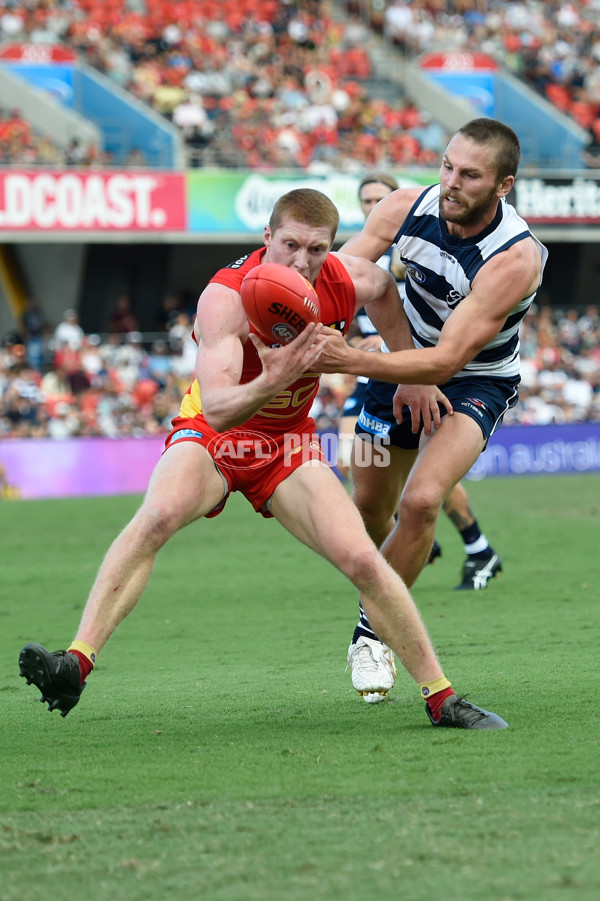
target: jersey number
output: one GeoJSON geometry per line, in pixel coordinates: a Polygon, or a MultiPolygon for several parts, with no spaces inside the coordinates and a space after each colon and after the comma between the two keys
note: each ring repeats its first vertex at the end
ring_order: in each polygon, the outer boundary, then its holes
{"type": "Polygon", "coordinates": [[[287,390],[283,391],[261,409],[268,410],[296,408],[301,407],[312,393],[314,389],[314,384],[309,384],[298,388],[294,392],[287,390]]]}

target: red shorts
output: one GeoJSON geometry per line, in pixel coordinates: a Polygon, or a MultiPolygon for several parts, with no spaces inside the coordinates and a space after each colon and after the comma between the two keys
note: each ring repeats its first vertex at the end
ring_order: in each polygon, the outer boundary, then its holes
{"type": "Polygon", "coordinates": [[[178,441],[195,441],[207,449],[228,486],[227,494],[217,507],[209,513],[208,517],[216,516],[223,510],[229,493],[239,491],[250,501],[256,511],[267,517],[271,517],[268,502],[279,484],[304,463],[310,460],[319,460],[329,465],[322,450],[313,419],[307,418],[299,432],[271,435],[241,427],[217,433],[208,423],[202,414],[189,418],[175,417],[172,422],[173,427],[165,442],[165,450],[178,441]]]}

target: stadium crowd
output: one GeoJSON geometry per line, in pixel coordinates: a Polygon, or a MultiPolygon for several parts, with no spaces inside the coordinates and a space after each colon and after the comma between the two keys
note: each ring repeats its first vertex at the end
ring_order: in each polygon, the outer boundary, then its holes
{"type": "MultiPolygon", "coordinates": [[[[143,336],[138,330],[124,331],[133,321],[128,317],[113,320],[112,331],[103,336],[84,333],[75,310],[68,310],[57,327],[48,330],[34,301],[29,301],[20,332],[6,336],[0,351],[0,438],[47,437],[60,440],[78,436],[143,436],[167,433],[182,396],[193,379],[196,346],[190,336],[193,313],[172,303],[161,332],[143,336]]],[[[507,424],[540,424],[600,421],[600,315],[598,306],[591,305],[583,311],[536,308],[525,319],[521,334],[523,365],[520,403],[504,417],[507,424]]],[[[354,387],[351,377],[334,375],[324,377],[313,411],[319,430],[335,433],[344,400],[354,387]]]]}
{"type": "MultiPolygon", "coordinates": [[[[14,41],[63,42],[78,52],[81,58],[182,129],[190,167],[362,169],[436,165],[448,135],[405,96],[391,102],[370,96],[366,81],[372,73],[372,34],[380,30],[390,43],[409,55],[438,50],[482,51],[489,54],[590,132],[591,144],[582,163],[593,167],[600,162],[600,0],[501,2],[497,0],[422,0],[334,4],[321,0],[219,0],[37,0],[0,2],[0,38],[14,41]]],[[[62,152],[42,136],[32,137],[23,160],[18,145],[0,148],[3,162],[59,164],[62,152]]],[[[80,165],[111,165],[115,160],[92,147],[76,149],[80,165]]],[[[117,165],[135,162],[119,159],[117,165]]]]}
{"type": "Polygon", "coordinates": [[[0,108],[0,165],[27,167],[32,166],[102,168],[114,166],[143,167],[147,164],[139,148],[133,148],[119,164],[114,155],[91,144],[84,145],[78,138],[72,138],[64,147],[57,144],[50,135],[38,131],[17,106],[10,109],[0,108]]]}
{"type": "MultiPolygon", "coordinates": [[[[383,15],[371,13],[371,24],[380,30],[406,53],[415,54],[436,50],[486,53],[589,132],[591,142],[583,162],[589,166],[600,165],[600,0],[563,0],[559,2],[541,2],[534,0],[507,3],[496,0],[456,0],[449,2],[442,0],[393,0],[386,3],[383,15]]],[[[371,10],[380,6],[371,2],[371,10]]]]}
{"type": "MultiPolygon", "coordinates": [[[[346,22],[330,16],[327,3],[312,0],[296,3],[263,0],[259,3],[236,0],[199,0],[168,3],[163,0],[107,0],[101,3],[88,0],[28,2],[0,4],[0,36],[16,41],[60,41],[75,49],[82,59],[182,129],[190,167],[265,168],[349,168],[354,171],[375,166],[436,164],[447,136],[440,128],[421,120],[420,111],[403,97],[391,103],[370,96],[364,82],[372,72],[368,45],[373,33],[354,14],[346,22]]],[[[108,163],[96,148],[80,148],[80,166],[108,163]]],[[[49,152],[46,148],[36,160],[36,141],[30,140],[28,161],[44,163],[49,152]]],[[[5,162],[22,162],[17,145],[4,151],[5,162]]],[[[117,165],[132,162],[117,158],[117,165]]]]}
{"type": "MultiPolygon", "coordinates": [[[[0,108],[0,165],[28,167],[32,166],[55,167],[90,167],[101,168],[116,165],[117,161],[109,152],[99,150],[95,145],[84,145],[78,138],[73,138],[63,147],[58,145],[50,135],[41,132],[32,124],[17,106],[10,109],[0,108]]],[[[122,161],[122,165],[129,166],[145,165],[145,160],[140,157],[140,151],[135,149],[122,161]]]]}

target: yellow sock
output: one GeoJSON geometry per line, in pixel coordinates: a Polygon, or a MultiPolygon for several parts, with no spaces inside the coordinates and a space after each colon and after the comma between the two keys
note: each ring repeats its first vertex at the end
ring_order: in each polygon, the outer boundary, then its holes
{"type": "Polygon", "coordinates": [[[419,690],[422,697],[426,699],[432,695],[437,693],[447,688],[451,687],[451,684],[443,674],[442,676],[434,680],[418,683],[419,690]]]}
{"type": "Polygon", "coordinates": [[[97,653],[93,647],[86,643],[81,641],[75,640],[70,645],[68,649],[77,651],[85,656],[90,662],[93,668],[95,665],[97,653]]]}

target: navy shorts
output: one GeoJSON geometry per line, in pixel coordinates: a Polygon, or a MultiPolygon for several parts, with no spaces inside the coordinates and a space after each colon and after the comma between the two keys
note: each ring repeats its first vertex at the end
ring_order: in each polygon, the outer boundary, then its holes
{"type": "MultiPolygon", "coordinates": [[[[519,379],[497,379],[467,376],[453,379],[439,388],[451,402],[455,413],[459,412],[471,417],[480,427],[486,442],[499,427],[506,412],[517,403],[519,379]]],[[[392,411],[393,399],[397,385],[375,380],[369,380],[364,404],[355,427],[355,433],[365,440],[381,439],[385,444],[405,449],[418,449],[422,428],[416,435],[411,432],[411,415],[408,405],[403,408],[402,423],[397,423],[392,411]]],[[[446,415],[445,407],[440,407],[441,415],[446,415]]]]}

